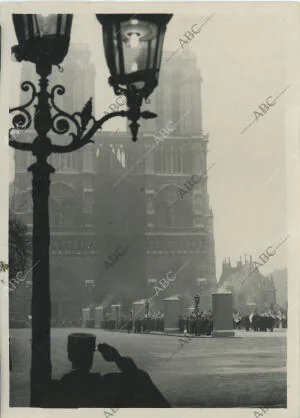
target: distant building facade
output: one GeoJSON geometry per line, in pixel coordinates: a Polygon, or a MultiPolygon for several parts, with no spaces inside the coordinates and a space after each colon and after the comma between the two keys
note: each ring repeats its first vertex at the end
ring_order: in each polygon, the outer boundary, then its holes
{"type": "MultiPolygon", "coordinates": [[[[78,151],[68,154],[53,154],[48,161],[57,169],[52,179],[49,203],[51,236],[51,286],[53,318],[78,316],[82,307],[90,302],[108,305],[114,303],[129,305],[134,299],[155,296],[154,287],[169,271],[178,272],[175,281],[154,299],[159,301],[172,294],[182,294],[190,304],[195,293],[206,294],[215,290],[217,286],[215,264],[213,217],[207,186],[208,175],[207,156],[208,135],[203,132],[201,116],[201,78],[195,55],[187,50],[169,60],[162,68],[158,91],[153,93],[149,109],[160,115],[155,120],[141,121],[138,141],[133,144],[129,132],[103,132],[95,136],[95,146],[89,145],[78,151]],[[172,120],[175,128],[168,137],[157,143],[160,129],[165,127],[172,120]],[[194,175],[201,176],[201,181],[189,190],[183,185],[194,175]],[[86,280],[95,280],[92,289],[86,280]],[[180,197],[180,190],[185,189],[185,193],[180,197]]],[[[64,72],[55,74],[51,79],[51,84],[59,83],[66,86],[66,94],[60,98],[59,107],[69,112],[81,109],[90,96],[95,96],[95,71],[85,47],[77,46],[70,50],[70,58],[64,67],[64,72]]],[[[14,204],[15,212],[32,228],[31,177],[26,168],[36,159],[28,153],[15,151],[14,204]]],[[[19,137],[33,137],[33,131],[19,137]]],[[[59,138],[60,143],[68,142],[69,138],[59,138]]],[[[58,139],[54,134],[52,139],[55,143],[58,139]]]]}
{"type": "Polygon", "coordinates": [[[276,306],[276,290],[272,276],[268,277],[261,274],[259,270],[255,270],[256,267],[253,263],[251,255],[248,261],[246,257],[243,263],[241,257],[234,268],[232,265],[230,259],[225,259],[222,264],[222,271],[219,282],[219,291],[230,291],[233,295],[233,308],[241,312],[250,312],[256,309],[261,311],[268,310],[271,305],[276,306]]]}
{"type": "Polygon", "coordinates": [[[287,268],[283,269],[276,269],[272,274],[273,277],[276,290],[276,294],[277,304],[281,307],[287,310],[288,304],[288,273],[287,268]]]}

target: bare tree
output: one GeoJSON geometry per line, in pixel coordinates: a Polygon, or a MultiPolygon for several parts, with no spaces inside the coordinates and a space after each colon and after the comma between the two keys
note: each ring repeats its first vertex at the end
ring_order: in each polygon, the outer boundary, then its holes
{"type": "Polygon", "coordinates": [[[9,218],[9,272],[10,278],[15,278],[18,272],[24,273],[25,272],[29,262],[31,253],[31,241],[28,229],[25,223],[23,223],[21,219],[10,211],[9,218]]]}

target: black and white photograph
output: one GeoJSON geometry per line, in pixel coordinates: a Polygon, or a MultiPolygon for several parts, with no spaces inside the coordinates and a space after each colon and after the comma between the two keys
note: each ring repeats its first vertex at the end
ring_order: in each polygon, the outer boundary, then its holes
{"type": "Polygon", "coordinates": [[[200,408],[204,417],[208,409],[247,409],[249,417],[274,416],[280,409],[282,416],[297,417],[297,413],[288,415],[288,390],[296,385],[287,381],[299,374],[299,357],[288,361],[289,335],[298,344],[299,326],[290,327],[299,317],[297,285],[289,251],[299,233],[289,220],[289,170],[299,165],[299,150],[289,145],[296,128],[287,126],[289,106],[298,88],[293,82],[293,58],[300,50],[292,52],[298,10],[296,3],[113,3],[75,4],[5,4],[2,32],[2,87],[7,92],[1,114],[5,128],[3,140],[7,153],[8,247],[1,247],[1,300],[7,299],[7,331],[1,321],[1,343],[8,348],[1,364],[7,364],[9,387],[6,401],[9,408],[63,409],[98,408],[105,418],[123,413],[122,408],[200,408]],[[294,363],[295,371],[288,374],[288,362],[294,363]]]}

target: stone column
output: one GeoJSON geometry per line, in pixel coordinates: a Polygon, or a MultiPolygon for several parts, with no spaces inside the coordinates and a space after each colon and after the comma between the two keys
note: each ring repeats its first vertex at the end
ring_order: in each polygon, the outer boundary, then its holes
{"type": "Polygon", "coordinates": [[[111,318],[114,322],[115,320],[115,328],[118,329],[120,320],[121,310],[121,306],[118,304],[113,304],[115,305],[111,305],[111,318]]]}
{"type": "Polygon", "coordinates": [[[213,328],[212,337],[234,337],[235,335],[233,328],[233,310],[232,293],[219,293],[212,295],[213,320],[213,328]]]}
{"type": "Polygon", "coordinates": [[[95,328],[103,328],[103,322],[104,320],[103,307],[101,306],[95,308],[95,328]]]}
{"type": "Polygon", "coordinates": [[[184,314],[183,313],[183,298],[179,296],[170,296],[172,297],[165,298],[164,301],[164,331],[167,332],[179,332],[179,316],[184,314]]]}
{"type": "Polygon", "coordinates": [[[142,321],[146,314],[146,309],[145,302],[144,300],[141,300],[133,302],[132,308],[133,316],[133,329],[135,332],[135,322],[139,317],[142,321]]]}
{"type": "Polygon", "coordinates": [[[88,322],[91,318],[91,312],[89,308],[85,308],[83,309],[82,310],[82,327],[87,327],[87,320],[88,322]]]}

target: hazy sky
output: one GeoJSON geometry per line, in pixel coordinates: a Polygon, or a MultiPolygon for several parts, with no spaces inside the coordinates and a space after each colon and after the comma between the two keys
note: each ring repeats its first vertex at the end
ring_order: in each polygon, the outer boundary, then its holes
{"type": "MultiPolygon", "coordinates": [[[[203,126],[209,137],[208,165],[216,163],[209,173],[208,187],[214,215],[214,226],[217,275],[219,279],[222,259],[229,256],[234,264],[242,256],[252,254],[254,261],[269,246],[275,247],[287,236],[286,223],[285,128],[284,124],[285,100],[292,87],[288,88],[275,105],[241,136],[241,132],[254,118],[254,112],[270,95],[273,99],[289,86],[286,73],[286,44],[285,33],[291,12],[282,4],[270,4],[268,9],[262,4],[246,4],[223,8],[216,5],[194,5],[186,16],[176,10],[168,26],[164,49],[173,51],[179,47],[179,39],[194,24],[204,22],[211,14],[215,13],[188,47],[196,53],[203,80],[202,87],[203,126]]],[[[94,15],[74,16],[72,32],[72,43],[85,43],[91,45],[92,58],[95,63],[97,73],[95,99],[96,105],[96,116],[101,116],[103,112],[114,100],[112,88],[107,84],[108,71],[105,63],[100,26],[94,15]]],[[[286,267],[286,249],[284,244],[265,266],[261,268],[261,273],[268,273],[276,268],[286,267]]],[[[19,64],[12,63],[12,77],[18,76],[19,64]]],[[[124,126],[115,121],[106,126],[106,130],[124,126]]],[[[12,97],[16,98],[17,86],[14,85],[12,97]]]]}

